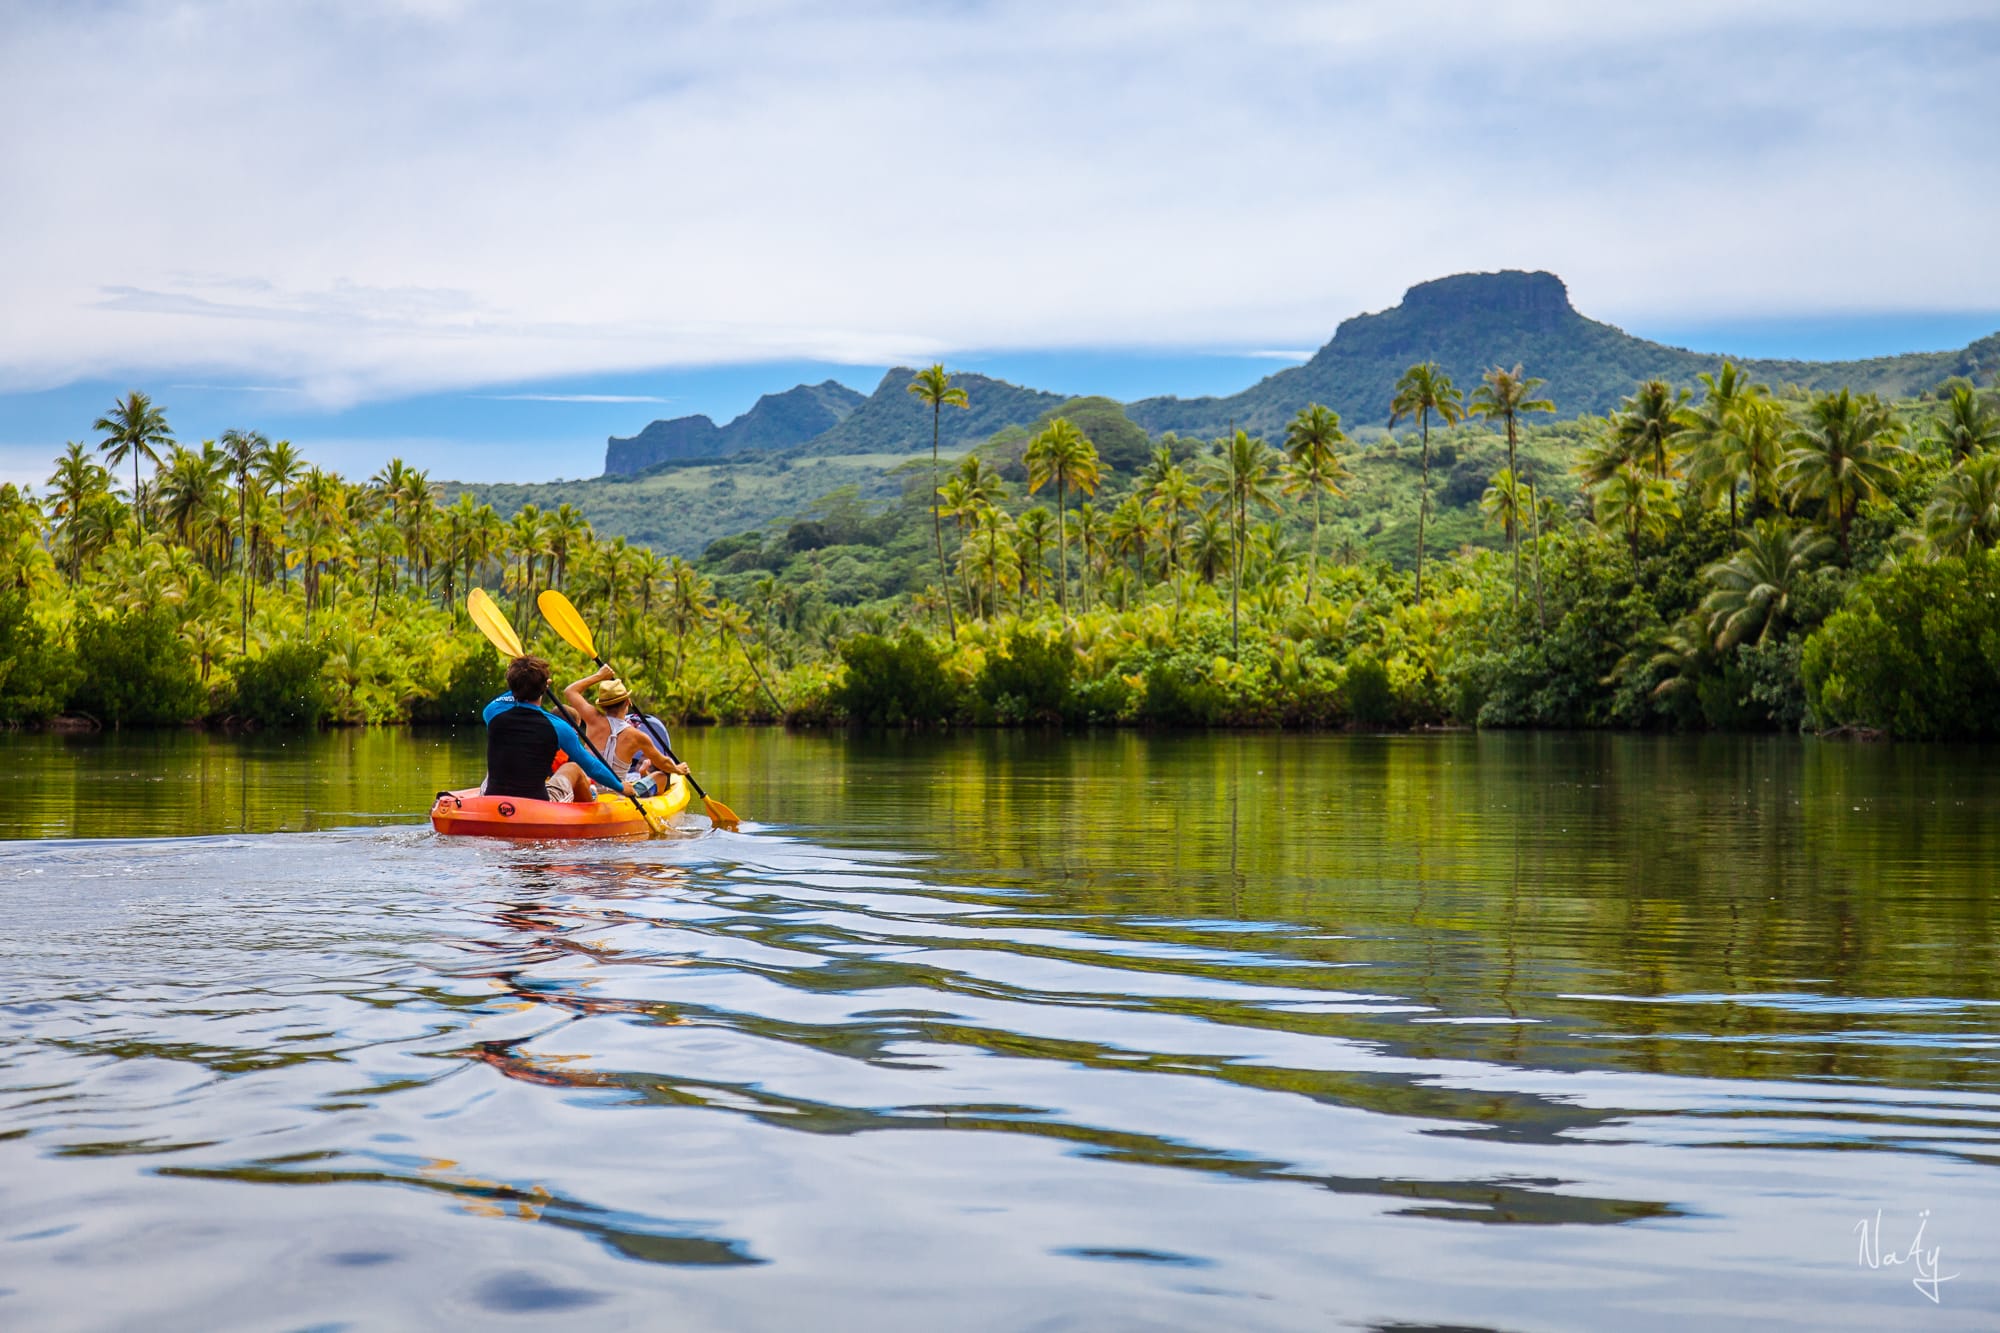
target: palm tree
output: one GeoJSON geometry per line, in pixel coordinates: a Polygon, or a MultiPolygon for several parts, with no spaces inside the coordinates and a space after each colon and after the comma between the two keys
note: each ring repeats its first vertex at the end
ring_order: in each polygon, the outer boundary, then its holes
{"type": "Polygon", "coordinates": [[[1031,441],[1024,456],[1029,472],[1030,495],[1052,479],[1058,489],[1057,540],[1059,551],[1059,599],[1065,623],[1069,620],[1067,604],[1067,533],[1065,499],[1067,488],[1073,486],[1085,495],[1094,494],[1100,479],[1099,460],[1095,446],[1068,419],[1058,416],[1031,441]]]}
{"type": "Polygon", "coordinates": [[[241,652],[247,656],[247,629],[253,605],[249,567],[250,543],[247,537],[247,500],[252,473],[259,469],[271,443],[259,432],[230,429],[221,436],[222,451],[235,478],[238,504],[238,531],[246,537],[242,542],[241,577],[242,581],[241,612],[241,652]]]}
{"type": "Polygon", "coordinates": [[[1414,415],[1419,420],[1422,434],[1420,507],[1419,512],[1415,591],[1416,601],[1423,598],[1423,571],[1429,503],[1428,479],[1430,462],[1428,423],[1433,415],[1449,426],[1463,419],[1462,394],[1433,361],[1410,366],[1397,381],[1391,405],[1390,427],[1414,415]]]}
{"type": "Polygon", "coordinates": [[[1016,521],[1017,547],[1024,557],[1032,550],[1032,556],[1021,561],[1021,583],[1023,604],[1027,601],[1029,579],[1032,574],[1036,594],[1038,601],[1044,586],[1046,571],[1044,552],[1054,533],[1054,518],[1045,507],[1037,505],[1023,512],[1016,521]]]}
{"type": "Polygon", "coordinates": [[[1012,538],[1013,522],[1004,510],[989,505],[981,508],[976,515],[971,539],[976,548],[976,565],[984,575],[989,599],[988,614],[998,617],[1001,610],[1000,591],[1006,582],[1019,568],[1012,538]]]}
{"type": "Polygon", "coordinates": [[[111,474],[87,453],[85,445],[72,441],[67,444],[48,482],[52,489],[50,516],[59,532],[70,564],[70,580],[73,584],[80,579],[86,551],[85,529],[88,514],[109,491],[111,474]]]}
{"type": "Polygon", "coordinates": [[[1792,430],[1779,479],[1795,509],[1801,500],[1820,501],[1832,519],[1843,560],[1850,556],[1849,529],[1859,505],[1894,483],[1897,465],[1909,452],[1897,441],[1901,430],[1891,410],[1872,394],[1857,396],[1845,387],[1838,392],[1814,396],[1808,407],[1805,420],[1792,430]]]}
{"type": "Polygon", "coordinates": [[[1226,504],[1219,504],[1201,511],[1195,516],[1189,536],[1190,571],[1204,583],[1211,585],[1225,572],[1233,571],[1232,513],[1226,504]]]}
{"type": "Polygon", "coordinates": [[[1944,410],[1932,423],[1932,439],[1945,449],[1955,462],[1977,453],[2000,446],[2000,417],[1988,410],[1973,386],[1965,382],[1952,385],[1944,410]]]}
{"type": "Polygon", "coordinates": [[[1648,477],[1639,463],[1634,461],[1627,463],[1594,490],[1596,519],[1601,527],[1621,531],[1628,543],[1636,577],[1641,537],[1663,535],[1669,522],[1680,513],[1669,483],[1656,477],[1648,477]]]}
{"type": "Polygon", "coordinates": [[[942,364],[938,363],[918,373],[906,389],[933,408],[933,435],[931,505],[937,561],[944,590],[944,602],[950,636],[956,642],[956,631],[949,590],[949,574],[945,563],[940,514],[937,501],[938,479],[938,461],[942,406],[949,405],[969,410],[969,401],[964,388],[953,386],[942,364]]]}
{"type": "Polygon", "coordinates": [[[1500,526],[1516,553],[1515,606],[1518,610],[1518,537],[1529,500],[1526,485],[1516,481],[1510,470],[1502,469],[1493,475],[1479,503],[1480,511],[1490,523],[1500,526]]]}
{"type": "Polygon", "coordinates": [[[1923,516],[1926,546],[1933,557],[1964,556],[1994,547],[2000,540],[2000,452],[1983,452],[1965,456],[1939,483],[1923,516]]]}
{"type": "Polygon", "coordinates": [[[1239,428],[1222,446],[1211,463],[1211,488],[1225,496],[1232,532],[1231,597],[1232,653],[1240,651],[1239,603],[1248,523],[1248,507],[1252,502],[1275,508],[1277,500],[1273,484],[1273,450],[1260,438],[1253,438],[1239,428]]]}
{"type": "Polygon", "coordinates": [[[158,467],[161,449],[173,443],[174,438],[163,411],[155,407],[147,395],[135,390],[116,402],[111,411],[94,422],[92,429],[106,433],[98,446],[105,454],[109,466],[115,468],[129,455],[133,465],[133,506],[142,534],[146,525],[138,474],[139,460],[143,457],[158,467]]]}
{"type": "MultiPolygon", "coordinates": [[[[1472,397],[1470,412],[1489,421],[1497,417],[1504,423],[1508,450],[1508,465],[1505,471],[1510,484],[1520,475],[1517,459],[1517,429],[1519,415],[1530,412],[1555,412],[1552,400],[1531,396],[1545,383],[1542,379],[1524,376],[1522,365],[1516,364],[1511,371],[1496,367],[1489,369],[1472,397]]],[[[1518,611],[1520,598],[1521,568],[1518,515],[1508,525],[1508,536],[1513,558],[1513,606],[1518,611]]]]}
{"type": "Polygon", "coordinates": [[[535,580],[535,561],[547,550],[547,536],[539,506],[528,502],[508,522],[507,546],[511,555],[522,560],[522,569],[517,581],[517,615],[525,620],[528,599],[535,580]]]}
{"type": "MultiPolygon", "coordinates": [[[[1135,560],[1142,576],[1146,556],[1148,525],[1143,505],[1138,495],[1132,494],[1123,498],[1106,520],[1106,538],[1113,558],[1135,560]]],[[[1122,599],[1119,608],[1122,613],[1127,609],[1122,599]]]]}
{"type": "Polygon", "coordinates": [[[1074,523],[1081,550],[1079,581],[1083,615],[1090,614],[1090,577],[1092,570],[1101,568],[1107,534],[1108,516],[1086,501],[1074,512],[1074,523]]]}
{"type": "Polygon", "coordinates": [[[280,518],[278,529],[280,541],[279,568],[282,588],[288,588],[289,554],[284,517],[290,514],[289,487],[302,476],[304,460],[289,440],[279,440],[269,445],[259,465],[260,480],[266,488],[274,488],[278,491],[280,518]]]}
{"type": "Polygon", "coordinates": [[[549,521],[549,537],[553,582],[556,588],[565,588],[570,554],[573,548],[588,539],[591,527],[581,514],[569,503],[563,502],[551,513],[549,521]]]}
{"type": "Polygon", "coordinates": [[[1754,643],[1762,644],[1783,621],[1802,578],[1831,551],[1833,544],[1824,534],[1810,528],[1795,530],[1780,519],[1759,519],[1737,553],[1704,569],[1703,576],[1713,587],[1699,608],[1708,619],[1708,636],[1718,650],[1728,650],[1755,631],[1754,643]]]}
{"type": "Polygon", "coordinates": [[[1768,394],[1767,386],[1750,383],[1734,363],[1725,360],[1717,373],[1703,372],[1697,376],[1705,391],[1700,405],[1682,412],[1683,433],[1690,443],[1693,461],[1690,470],[1690,483],[1708,500],[1716,490],[1725,490],[1729,496],[1731,530],[1738,527],[1737,491],[1742,481],[1744,448],[1742,442],[1745,405],[1768,394]]]}
{"type": "Polygon", "coordinates": [[[182,546],[193,548],[202,517],[217,496],[222,480],[223,457],[212,441],[205,441],[200,452],[173,444],[156,477],[156,490],[163,518],[177,536],[182,546]]]}
{"type": "Polygon", "coordinates": [[[1300,410],[1287,427],[1285,450],[1289,460],[1282,489],[1287,496],[1310,494],[1314,501],[1314,517],[1307,589],[1308,600],[1317,586],[1317,566],[1323,516],[1323,501],[1326,495],[1340,496],[1351,474],[1337,452],[1338,446],[1349,442],[1337,412],[1315,402],[1300,410]]]}
{"type": "Polygon", "coordinates": [[[1651,460],[1656,481],[1667,479],[1672,458],[1678,450],[1677,436],[1690,427],[1685,407],[1691,395],[1686,389],[1675,390],[1663,380],[1655,379],[1644,382],[1635,394],[1628,396],[1612,419],[1612,436],[1624,459],[1635,461],[1651,460]]]}

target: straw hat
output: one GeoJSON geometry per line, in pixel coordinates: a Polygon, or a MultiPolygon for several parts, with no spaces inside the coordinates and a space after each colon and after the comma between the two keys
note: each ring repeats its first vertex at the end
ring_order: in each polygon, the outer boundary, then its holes
{"type": "Polygon", "coordinates": [[[612,705],[627,701],[630,697],[629,689],[618,679],[614,677],[601,682],[596,689],[596,703],[601,706],[612,705]]]}

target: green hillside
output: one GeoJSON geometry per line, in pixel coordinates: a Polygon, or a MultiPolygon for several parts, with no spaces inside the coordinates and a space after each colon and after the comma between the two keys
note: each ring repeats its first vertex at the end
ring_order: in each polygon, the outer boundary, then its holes
{"type": "MultiPolygon", "coordinates": [[[[928,452],[932,440],[933,410],[906,390],[917,372],[905,366],[889,370],[872,394],[835,426],[803,445],[800,453],[812,456],[928,452]]],[[[1028,424],[1065,400],[1061,395],[1026,388],[975,373],[954,371],[953,382],[967,392],[968,408],[945,407],[937,421],[942,444],[962,448],[983,440],[1007,426],[1028,424]]]]}

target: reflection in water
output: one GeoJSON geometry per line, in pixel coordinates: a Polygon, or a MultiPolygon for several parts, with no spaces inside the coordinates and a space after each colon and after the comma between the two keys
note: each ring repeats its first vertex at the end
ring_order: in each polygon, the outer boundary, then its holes
{"type": "MultiPolygon", "coordinates": [[[[430,789],[462,778],[469,740],[328,736],[281,756],[190,737],[84,751],[83,765],[198,764],[249,792],[215,836],[0,847],[0,1273],[5,1326],[404,1324],[579,1311],[615,1323],[794,1327],[838,1310],[865,1327],[1824,1327],[1989,1327],[2000,1308],[2000,1188],[1991,866],[2000,766],[1983,753],[1590,737],[851,738],[723,731],[699,736],[705,769],[761,830],[584,848],[444,842],[418,826],[245,837],[240,831],[416,820],[430,789]],[[1936,1308],[1896,1275],[1855,1265],[1852,1225],[1880,1208],[1890,1237],[1922,1215],[1956,1278],[1936,1308]]],[[[100,834],[118,807],[130,833],[214,834],[213,809],[179,788],[90,785],[6,812],[16,831],[100,834]]],[[[47,758],[50,737],[8,743],[47,758]]]]}

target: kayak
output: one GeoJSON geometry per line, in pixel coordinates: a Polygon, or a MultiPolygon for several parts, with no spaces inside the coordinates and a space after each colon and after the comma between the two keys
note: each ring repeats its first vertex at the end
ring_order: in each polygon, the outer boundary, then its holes
{"type": "MultiPolygon", "coordinates": [[[[650,832],[647,821],[627,795],[600,793],[593,803],[560,802],[483,794],[477,788],[439,793],[429,815],[438,834],[458,836],[484,836],[517,839],[575,839],[644,836],[650,832]]],[[[641,800],[655,822],[666,821],[681,813],[689,804],[690,790],[685,778],[674,776],[661,794],[641,800]]]]}

